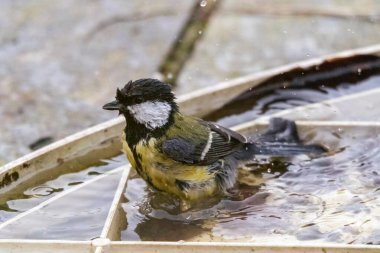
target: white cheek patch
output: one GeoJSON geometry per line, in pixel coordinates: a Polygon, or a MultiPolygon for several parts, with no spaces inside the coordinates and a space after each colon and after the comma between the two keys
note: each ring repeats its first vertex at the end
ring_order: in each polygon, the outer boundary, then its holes
{"type": "Polygon", "coordinates": [[[147,128],[152,130],[161,126],[165,125],[168,121],[170,114],[171,110],[171,106],[167,102],[153,101],[149,101],[138,104],[133,105],[127,107],[130,112],[137,122],[144,124],[147,128]]]}

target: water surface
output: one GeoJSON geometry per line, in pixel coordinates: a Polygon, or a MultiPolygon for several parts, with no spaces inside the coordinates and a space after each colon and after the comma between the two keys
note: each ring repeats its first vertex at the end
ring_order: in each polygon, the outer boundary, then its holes
{"type": "MultiPolygon", "coordinates": [[[[0,238],[49,239],[84,240],[88,240],[100,236],[101,232],[122,173],[120,170],[119,172],[108,175],[90,184],[85,185],[79,189],[62,197],[8,225],[0,230],[0,238]]],[[[77,187],[89,180],[97,178],[101,175],[126,163],[124,155],[122,155],[109,160],[103,160],[100,165],[88,168],[78,172],[65,174],[28,189],[21,194],[9,197],[12,199],[1,202],[2,209],[0,212],[1,221],[5,221],[20,214],[34,207],[55,196],[57,197],[73,187],[77,187]]]]}
{"type": "Polygon", "coordinates": [[[181,213],[178,208],[178,203],[163,194],[152,191],[141,178],[130,179],[126,194],[128,202],[124,204],[128,222],[128,228],[122,232],[122,240],[187,241],[243,241],[270,242],[274,239],[286,242],[322,241],[326,242],[380,244],[380,156],[379,137],[363,139],[358,143],[354,136],[326,132],[321,134],[327,136],[337,149],[336,153],[316,158],[301,156],[286,160],[277,158],[259,158],[240,173],[240,179],[233,196],[224,198],[217,204],[210,203],[210,206],[203,209],[193,210],[181,213]]]}

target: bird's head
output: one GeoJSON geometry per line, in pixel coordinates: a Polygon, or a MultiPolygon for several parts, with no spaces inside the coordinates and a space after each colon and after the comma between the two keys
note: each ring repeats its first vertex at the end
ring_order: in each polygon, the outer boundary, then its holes
{"type": "Polygon", "coordinates": [[[175,101],[175,97],[171,90],[171,87],[167,84],[155,79],[140,79],[135,81],[130,81],[121,89],[117,89],[116,96],[116,100],[113,101],[104,105],[102,109],[109,110],[117,110],[126,117],[127,123],[130,119],[136,123],[144,125],[148,129],[153,130],[161,127],[167,124],[172,114],[179,110],[175,101]]]}

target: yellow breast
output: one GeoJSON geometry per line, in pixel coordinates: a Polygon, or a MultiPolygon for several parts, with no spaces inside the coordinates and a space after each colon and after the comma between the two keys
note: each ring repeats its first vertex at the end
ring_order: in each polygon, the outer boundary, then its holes
{"type": "Polygon", "coordinates": [[[148,142],[143,140],[138,143],[135,148],[138,155],[138,161],[136,161],[130,148],[123,137],[123,148],[131,165],[135,169],[139,164],[141,168],[137,170],[142,178],[150,183],[158,189],[176,195],[182,199],[195,200],[207,196],[213,195],[217,189],[214,178],[214,175],[207,170],[207,166],[199,166],[183,164],[175,161],[169,158],[158,150],[156,146],[157,140],[154,138],[150,138],[148,142]],[[193,187],[187,191],[182,191],[175,182],[178,180],[190,182],[193,187]]]}

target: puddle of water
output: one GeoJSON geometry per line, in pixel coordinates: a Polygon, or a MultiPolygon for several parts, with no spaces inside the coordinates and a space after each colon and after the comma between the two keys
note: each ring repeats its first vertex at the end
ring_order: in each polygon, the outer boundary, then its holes
{"type": "MultiPolygon", "coordinates": [[[[69,194],[22,218],[0,230],[0,238],[52,239],[83,240],[87,240],[99,236],[103,226],[116,190],[119,180],[121,176],[121,172],[115,174],[109,175],[76,191],[69,194]]],[[[1,204],[0,217],[3,222],[19,214],[36,206],[44,201],[73,187],[127,163],[124,154],[111,159],[102,161],[101,165],[88,168],[79,172],[63,174],[57,178],[48,181],[40,185],[28,189],[20,196],[12,196],[12,200],[4,201],[1,204]]]]}
{"type": "Polygon", "coordinates": [[[4,228],[0,230],[0,238],[9,238],[16,239],[20,238],[27,239],[53,239],[76,240],[88,240],[100,236],[103,227],[118,184],[122,173],[120,172],[106,176],[91,184],[86,185],[74,192],[72,192],[34,212],[18,220],[13,222],[4,228]]]}
{"type": "Polygon", "coordinates": [[[181,213],[176,202],[161,193],[151,191],[141,178],[130,179],[126,193],[128,201],[123,207],[127,214],[128,228],[121,234],[122,240],[187,241],[205,241],[209,240],[220,241],[270,241],[277,237],[281,240],[298,242],[314,240],[326,242],[380,244],[380,149],[377,144],[380,138],[362,140],[359,144],[354,137],[340,138],[334,135],[329,135],[343,150],[333,155],[311,159],[305,156],[297,157],[289,160],[271,159],[259,159],[241,172],[239,183],[235,190],[234,196],[222,199],[218,204],[210,203],[208,208],[181,213]]]}

